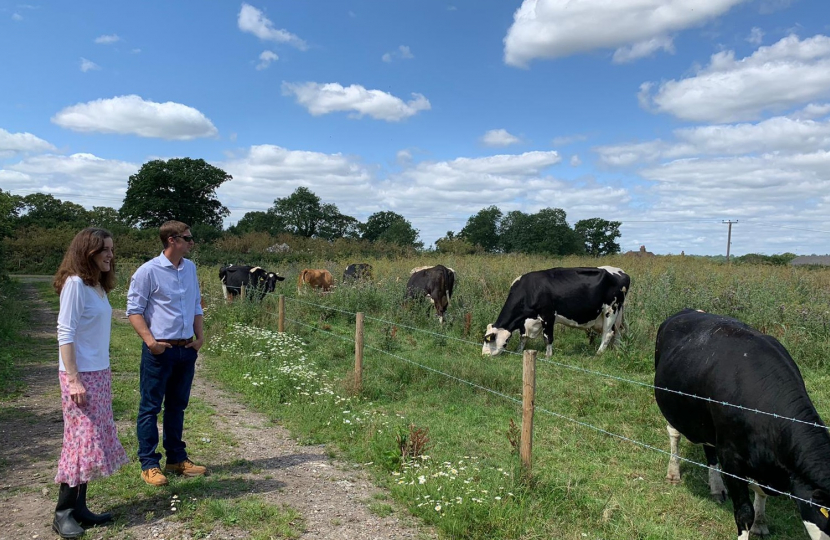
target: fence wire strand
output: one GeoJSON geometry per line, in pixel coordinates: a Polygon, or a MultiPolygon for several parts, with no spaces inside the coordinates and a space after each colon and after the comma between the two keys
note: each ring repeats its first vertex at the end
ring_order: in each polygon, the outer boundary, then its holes
{"type": "MultiPolygon", "coordinates": [[[[533,404],[534,409],[541,412],[559,419],[564,420],[600,433],[667,456],[674,457],[683,462],[727,476],[749,484],[758,486],[766,491],[821,508],[820,504],[777,489],[725,471],[721,469],[689,459],[654,446],[620,434],[615,433],[594,425],[533,404]]],[[[369,349],[405,362],[455,381],[497,396],[518,405],[524,405],[521,400],[503,393],[441,371],[379,348],[364,344],[364,349],[369,349]]],[[[338,338],[345,341],[353,342],[353,338],[344,336],[295,320],[286,318],[285,320],[338,338]]]]}
{"type": "MultiPolygon", "coordinates": [[[[591,375],[610,379],[630,384],[699,400],[718,405],[789,421],[825,430],[830,430],[827,426],[814,422],[802,420],[728,402],[664,387],[659,387],[649,383],[634,380],[545,358],[538,358],[539,362],[549,364],[566,369],[591,375]]],[[[479,347],[481,343],[471,341],[404,324],[364,315],[365,319],[395,326],[479,347]]],[[[305,301],[296,300],[301,303],[319,308],[330,309],[354,316],[355,313],[305,301]]],[[[522,352],[508,351],[503,352],[515,356],[521,356],[522,352]]]]}

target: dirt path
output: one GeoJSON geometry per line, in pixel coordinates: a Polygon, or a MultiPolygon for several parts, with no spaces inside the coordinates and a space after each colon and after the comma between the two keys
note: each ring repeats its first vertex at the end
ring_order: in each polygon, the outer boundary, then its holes
{"type": "MultiPolygon", "coordinates": [[[[253,483],[257,494],[273,504],[290,506],[302,514],[306,527],[301,539],[353,539],[357,540],[434,538],[435,534],[399,509],[385,518],[373,514],[367,506],[381,490],[372,485],[358,466],[330,459],[324,446],[301,446],[283,428],[270,422],[264,415],[251,411],[199,374],[198,365],[193,395],[211,406],[218,413],[213,416],[217,429],[230,434],[238,443],[223,454],[221,462],[209,464],[213,468],[228,471],[253,483]]],[[[62,437],[62,420],[57,379],[55,372],[55,312],[39,299],[34,288],[24,286],[25,296],[36,311],[30,335],[36,342],[24,372],[27,389],[24,394],[0,410],[0,468],[3,472],[0,484],[0,539],[59,538],[49,529],[53,510],[54,475],[62,437]]],[[[129,524],[117,538],[191,539],[188,523],[161,518],[147,522],[142,515],[127,515],[126,520],[129,524]]],[[[209,535],[212,540],[240,539],[248,537],[244,531],[220,528],[209,535]]],[[[85,538],[100,538],[104,530],[88,532],[85,538]]]]}

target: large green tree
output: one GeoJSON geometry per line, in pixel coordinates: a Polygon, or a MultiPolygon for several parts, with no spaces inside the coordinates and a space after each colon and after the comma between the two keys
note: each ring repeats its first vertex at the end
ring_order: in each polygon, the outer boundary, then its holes
{"type": "Polygon", "coordinates": [[[341,213],[335,204],[322,203],[320,197],[305,187],[298,187],[292,194],[286,197],[276,199],[269,213],[279,219],[286,231],[299,236],[321,238],[329,240],[344,237],[356,237],[359,233],[359,222],[354,218],[341,213]]]}
{"type": "Polygon", "coordinates": [[[271,210],[270,208],[268,212],[258,211],[254,211],[248,212],[234,225],[227,229],[233,234],[241,235],[252,232],[264,232],[274,236],[285,232],[285,228],[281,217],[271,210]]]}
{"type": "Polygon", "coordinates": [[[27,227],[39,227],[47,229],[51,229],[63,226],[73,228],[82,228],[89,225],[89,212],[80,205],[67,201],[61,201],[50,194],[34,193],[24,196],[19,200],[17,225],[27,227]]]}
{"type": "Polygon", "coordinates": [[[493,253],[499,249],[499,226],[503,215],[500,209],[495,206],[491,206],[481,210],[476,214],[468,218],[466,225],[460,232],[458,236],[462,238],[471,244],[481,246],[487,252],[493,253]]]}
{"type": "Polygon", "coordinates": [[[581,238],[584,245],[585,252],[590,255],[597,256],[613,254],[620,252],[620,246],[615,240],[621,236],[619,229],[621,222],[617,221],[610,221],[600,218],[589,219],[577,221],[574,226],[575,231],[581,238]]]}
{"type": "Polygon", "coordinates": [[[21,197],[4,191],[0,188],[0,238],[11,236],[16,225],[21,205],[21,197]]]}
{"type": "Polygon", "coordinates": [[[409,246],[417,248],[423,247],[423,243],[418,240],[419,231],[412,226],[410,222],[401,215],[390,211],[382,211],[371,215],[367,220],[363,232],[363,238],[372,242],[379,241],[384,241],[407,247],[409,246]]]}
{"type": "Polygon", "coordinates": [[[223,218],[229,215],[229,210],[216,198],[216,191],[224,182],[232,180],[232,176],[221,169],[209,164],[202,159],[178,158],[167,160],[155,160],[145,163],[138,172],[129,178],[127,192],[119,214],[131,226],[137,225],[143,228],[157,227],[168,220],[178,220],[192,225],[198,223],[209,225],[215,228],[221,228],[223,218]]]}
{"type": "Polygon", "coordinates": [[[534,214],[528,214],[518,211],[509,212],[501,221],[499,234],[501,247],[504,252],[534,253],[560,256],[564,255],[584,253],[581,239],[567,223],[565,210],[556,208],[545,208],[534,214]]]}

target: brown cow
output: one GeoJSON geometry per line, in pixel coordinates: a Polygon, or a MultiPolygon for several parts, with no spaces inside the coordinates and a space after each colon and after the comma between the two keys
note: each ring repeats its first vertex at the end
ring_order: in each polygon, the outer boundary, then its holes
{"type": "Polygon", "coordinates": [[[308,284],[311,288],[320,288],[325,292],[329,292],[333,284],[333,279],[331,273],[325,269],[303,269],[300,273],[298,279],[298,293],[301,293],[301,288],[304,283],[308,284]]]}

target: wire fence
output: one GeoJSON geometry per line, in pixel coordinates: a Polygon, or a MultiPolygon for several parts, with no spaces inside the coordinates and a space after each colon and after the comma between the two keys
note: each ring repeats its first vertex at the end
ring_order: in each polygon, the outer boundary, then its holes
{"type": "MultiPolygon", "coordinates": [[[[675,458],[683,462],[760,487],[767,492],[787,497],[793,500],[821,508],[819,503],[780,490],[722,470],[670,452],[647,443],[607,430],[603,428],[536,405],[535,410],[545,414],[658,453],[675,458]]],[[[550,360],[542,360],[546,363],[591,375],[610,378],[615,380],[653,389],[674,393],[720,405],[733,407],[746,411],[809,425],[826,430],[826,426],[738,405],[657,386],[601,372],[550,360]]],[[[466,380],[394,353],[365,344],[365,348],[396,359],[457,382],[496,396],[515,404],[522,406],[522,400],[474,382],[466,380]]],[[[409,329],[415,331],[478,346],[482,344],[416,327],[364,315],[365,319],[409,329]]],[[[346,336],[294,319],[285,318],[285,321],[332,336],[346,342],[354,343],[354,336],[346,336]]],[[[344,310],[293,298],[286,299],[310,306],[335,311],[352,316],[358,314],[344,310]]],[[[506,351],[510,354],[521,356],[518,352],[506,351]]],[[[272,316],[279,316],[271,312],[265,312],[272,316]]]]}

